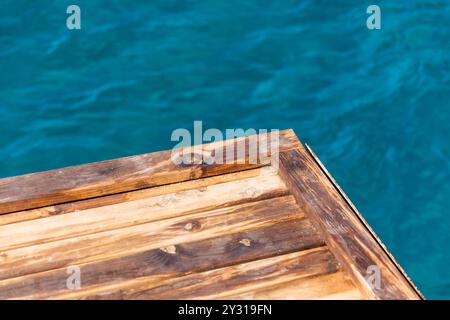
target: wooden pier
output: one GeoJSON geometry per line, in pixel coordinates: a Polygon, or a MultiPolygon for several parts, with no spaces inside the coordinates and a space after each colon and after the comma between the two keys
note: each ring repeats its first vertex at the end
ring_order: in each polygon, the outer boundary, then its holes
{"type": "MultiPolygon", "coordinates": [[[[249,163],[247,154],[234,156],[235,163],[179,165],[174,163],[171,150],[15,177],[0,180],[0,299],[422,299],[421,294],[310,149],[299,142],[292,129],[279,132],[279,167],[276,172],[267,160],[249,163]],[[73,287],[70,278],[79,275],[79,286],[73,287]]],[[[201,145],[201,152],[212,154],[224,148],[223,142],[201,145]]],[[[235,144],[248,138],[227,140],[225,144],[235,144]]],[[[259,141],[270,140],[272,136],[258,136],[259,141]]]]}

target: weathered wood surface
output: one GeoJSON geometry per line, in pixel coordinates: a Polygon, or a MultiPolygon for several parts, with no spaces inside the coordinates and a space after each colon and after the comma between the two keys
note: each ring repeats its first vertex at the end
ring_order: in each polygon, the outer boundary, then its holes
{"type": "Polygon", "coordinates": [[[79,293],[71,293],[61,298],[110,299],[219,299],[232,294],[237,294],[288,282],[294,280],[311,276],[335,272],[338,270],[338,265],[329,251],[323,247],[311,249],[254,261],[180,277],[174,277],[163,279],[156,277],[144,277],[108,287],[96,288],[79,293]]]}
{"type": "Polygon", "coordinates": [[[394,257],[384,244],[361,214],[357,209],[350,199],[342,189],[331,175],[323,164],[314,152],[306,143],[305,147],[308,152],[313,158],[322,171],[327,177],[344,200],[352,210],[355,215],[360,221],[364,226],[371,236],[373,237],[380,247],[386,254],[399,271],[416,293],[421,299],[425,299],[425,298],[394,257]]]}
{"type": "Polygon", "coordinates": [[[100,260],[151,249],[162,248],[182,243],[190,242],[235,232],[239,232],[253,228],[267,226],[278,222],[287,221],[303,217],[303,213],[299,211],[292,196],[287,196],[223,208],[148,223],[60,240],[13,249],[0,252],[0,279],[4,279],[66,266],[100,260]]]}
{"type": "Polygon", "coordinates": [[[324,237],[327,244],[350,275],[359,288],[367,298],[386,299],[419,299],[420,297],[416,290],[410,284],[362,222],[314,160],[312,156],[303,148],[292,150],[280,153],[280,174],[300,206],[319,229],[324,237]],[[379,289],[374,281],[368,280],[368,276],[373,275],[373,267],[379,268],[381,279],[381,285],[379,289]]]}
{"type": "Polygon", "coordinates": [[[81,200],[29,210],[21,211],[0,215],[0,226],[15,223],[60,215],[72,212],[89,209],[126,202],[130,201],[137,200],[195,189],[202,190],[213,185],[231,181],[254,177],[265,173],[260,171],[265,168],[252,169],[200,179],[193,180],[138,190],[115,194],[94,198],[81,200]]]}
{"type": "Polygon", "coordinates": [[[188,214],[213,208],[225,207],[234,204],[250,202],[288,194],[287,190],[280,177],[267,168],[263,168],[256,177],[217,184],[166,194],[138,199],[59,215],[41,219],[40,224],[33,221],[34,220],[0,226],[0,251],[23,247],[33,244],[37,244],[99,232],[126,227],[188,214]]]}
{"type": "MultiPolygon", "coordinates": [[[[225,144],[221,142],[216,142],[189,149],[206,155],[215,154],[222,154],[229,160],[224,164],[204,165],[200,164],[186,165],[174,163],[171,150],[140,155],[84,165],[8,178],[0,180],[0,214],[17,211],[42,207],[56,204],[146,188],[212,176],[259,167],[267,164],[268,160],[264,157],[256,163],[251,163],[249,156],[249,147],[245,148],[246,153],[229,155],[225,151],[226,146],[230,144],[236,145],[243,140],[248,146],[249,138],[244,137],[231,140],[227,140],[225,144]],[[234,157],[232,164],[229,157],[234,157]]],[[[280,131],[279,139],[274,139],[270,134],[258,136],[259,142],[270,148],[271,143],[277,143],[280,151],[288,150],[298,147],[299,143],[292,130],[280,131]]],[[[187,154],[186,149],[180,149],[180,154],[187,154]]]]}
{"type": "MultiPolygon", "coordinates": [[[[81,297],[91,290],[102,292],[102,287],[111,286],[119,287],[122,282],[142,277],[152,277],[152,279],[166,279],[178,277],[188,274],[205,271],[288,253],[312,248],[324,245],[323,241],[307,219],[302,218],[254,229],[225,235],[193,242],[176,245],[173,251],[157,249],[151,249],[120,257],[88,263],[78,265],[82,274],[82,289],[75,294],[81,297]]],[[[16,278],[0,281],[0,299],[23,298],[21,299],[52,297],[72,293],[66,286],[67,274],[66,268],[59,268],[43,272],[30,274],[16,278]]]]}
{"type": "Polygon", "coordinates": [[[344,271],[337,271],[332,273],[318,274],[305,278],[294,279],[289,282],[267,287],[257,290],[251,290],[242,294],[221,297],[224,299],[233,299],[231,300],[243,299],[264,300],[291,299],[298,300],[296,299],[311,300],[315,299],[334,300],[360,300],[364,299],[360,291],[356,288],[348,277],[344,271]]]}
{"type": "MultiPolygon", "coordinates": [[[[231,154],[234,163],[218,165],[175,165],[166,151],[0,180],[0,299],[291,299],[415,299],[421,296],[408,279],[317,158],[302,147],[292,130],[281,131],[280,150],[280,172],[274,172],[265,158],[257,163],[245,163],[250,154],[231,154]],[[382,289],[372,289],[364,278],[369,265],[379,266],[382,277],[382,289]],[[67,288],[67,267],[78,266],[81,272],[81,289],[67,288]]],[[[188,152],[210,155],[221,150],[221,142],[196,147],[188,152]]],[[[224,144],[234,144],[247,139],[234,139],[224,144]]],[[[259,141],[271,141],[271,137],[261,136],[259,141]]]]}

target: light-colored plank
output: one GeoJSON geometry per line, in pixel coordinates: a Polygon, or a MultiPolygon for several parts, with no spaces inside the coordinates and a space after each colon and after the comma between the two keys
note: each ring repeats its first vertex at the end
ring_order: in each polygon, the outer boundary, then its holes
{"type": "Polygon", "coordinates": [[[379,299],[421,299],[419,295],[395,265],[360,219],[354,212],[313,158],[302,146],[301,148],[280,153],[280,174],[299,205],[320,231],[330,249],[352,278],[366,298],[379,299]],[[373,279],[374,269],[369,268],[378,268],[382,285],[378,286],[373,279]]]}
{"type": "Polygon", "coordinates": [[[122,256],[145,250],[170,247],[173,252],[178,244],[187,243],[253,229],[265,227],[278,223],[302,218],[304,215],[291,195],[275,198],[192,214],[129,227],[40,244],[0,252],[0,279],[5,279],[46,270],[122,256]]]}
{"type": "Polygon", "coordinates": [[[259,260],[219,269],[189,275],[182,277],[163,279],[156,277],[143,277],[138,279],[109,286],[103,286],[52,297],[58,299],[184,299],[219,299],[226,296],[238,294],[282,283],[315,275],[329,273],[338,270],[337,262],[325,247],[317,248],[259,260]]]}
{"type": "MultiPolygon", "coordinates": [[[[195,242],[177,245],[175,252],[168,252],[157,249],[149,250],[121,257],[79,265],[83,291],[93,286],[108,285],[146,276],[158,276],[165,279],[179,277],[190,273],[206,271],[301,250],[322,246],[323,242],[307,219],[302,218],[273,225],[195,242]]],[[[0,299],[8,299],[15,298],[32,299],[38,297],[49,297],[71,292],[66,283],[68,278],[66,267],[47,271],[6,280],[0,281],[0,299]]]]}
{"type": "Polygon", "coordinates": [[[220,175],[206,178],[187,181],[127,192],[100,197],[55,205],[0,215],[0,226],[10,224],[39,219],[89,209],[125,202],[174,193],[194,189],[198,189],[202,190],[209,186],[217,184],[254,177],[264,173],[260,172],[266,168],[258,168],[220,175]]]}
{"type": "Polygon", "coordinates": [[[267,167],[261,169],[259,175],[255,177],[207,186],[202,188],[188,190],[125,202],[44,218],[37,223],[34,220],[0,226],[0,250],[7,250],[94,233],[175,217],[209,209],[223,207],[238,203],[248,202],[287,194],[287,190],[281,179],[267,167]]]}
{"type": "Polygon", "coordinates": [[[277,285],[236,295],[227,296],[223,299],[240,300],[238,299],[253,300],[276,300],[280,299],[291,300],[314,300],[318,299],[329,300],[360,300],[364,298],[343,270],[333,273],[317,275],[306,278],[296,279],[277,285]]]}
{"type": "MultiPolygon", "coordinates": [[[[224,143],[220,141],[191,148],[178,150],[178,154],[185,154],[192,151],[197,155],[203,156],[223,154],[228,161],[224,164],[216,163],[209,165],[205,163],[189,165],[174,163],[178,155],[173,155],[171,150],[140,155],[84,165],[8,178],[0,179],[0,214],[42,207],[56,204],[140,189],[212,176],[265,166],[270,162],[270,158],[261,156],[256,162],[249,158],[249,150],[247,146],[243,153],[227,154],[226,149],[227,145],[237,145],[241,140],[247,145],[250,140],[246,138],[230,139],[224,143]]],[[[260,143],[270,150],[272,142],[277,145],[279,150],[289,150],[296,147],[299,143],[292,130],[286,130],[277,135],[262,135],[256,136],[260,143]]],[[[264,148],[260,148],[261,152],[256,154],[266,155],[264,148]]]]}

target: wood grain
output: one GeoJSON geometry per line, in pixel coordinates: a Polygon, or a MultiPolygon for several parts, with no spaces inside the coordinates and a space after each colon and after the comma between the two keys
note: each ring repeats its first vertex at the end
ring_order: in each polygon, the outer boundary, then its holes
{"type": "Polygon", "coordinates": [[[266,167],[261,168],[252,169],[200,179],[192,180],[149,188],[104,196],[49,206],[36,209],[21,211],[0,215],[0,226],[10,224],[61,215],[68,213],[126,202],[130,201],[137,200],[195,189],[203,190],[209,186],[217,184],[250,178],[263,174],[266,167]]]}
{"type": "Polygon", "coordinates": [[[274,285],[284,283],[314,275],[330,273],[338,270],[339,266],[325,246],[313,249],[282,255],[241,264],[175,278],[162,279],[157,277],[145,277],[112,285],[88,289],[53,297],[57,299],[189,299],[219,299],[226,296],[233,295],[274,285]]]}
{"type": "Polygon", "coordinates": [[[0,250],[6,250],[84,235],[93,233],[106,231],[189,214],[214,208],[226,207],[235,204],[261,200],[288,194],[288,192],[282,180],[268,168],[262,168],[259,175],[255,177],[228,182],[167,194],[128,201],[44,218],[38,224],[34,220],[0,226],[0,250]]]}
{"type": "Polygon", "coordinates": [[[343,190],[329,172],[311,148],[311,147],[305,144],[305,148],[312,157],[316,163],[327,177],[352,210],[357,218],[358,218],[367,230],[372,236],[376,241],[381,248],[387,255],[392,262],[414,290],[418,294],[420,298],[424,300],[425,298],[423,295],[404,270],[381,240],[374,231],[343,190]]]}
{"type": "MultiPolygon", "coordinates": [[[[245,149],[246,153],[237,153],[230,155],[224,151],[227,145],[236,145],[242,141],[248,145],[249,138],[244,137],[223,142],[216,142],[187,149],[180,149],[179,154],[186,154],[190,150],[203,155],[222,154],[229,160],[224,164],[208,164],[178,165],[174,163],[171,150],[140,155],[84,165],[8,178],[0,179],[0,214],[41,207],[73,201],[129,191],[190,180],[255,168],[268,164],[268,159],[262,157],[255,163],[250,163],[248,147],[245,149]]],[[[287,150],[297,147],[299,143],[292,130],[280,131],[279,140],[270,135],[258,135],[259,142],[270,146],[272,141],[277,142],[280,151],[287,150]]]]}
{"type": "MultiPolygon", "coordinates": [[[[191,273],[201,272],[250,261],[321,246],[323,242],[307,219],[302,218],[269,226],[189,243],[178,244],[174,253],[169,253],[156,248],[121,257],[89,263],[79,265],[81,276],[83,292],[94,286],[103,286],[135,279],[135,278],[152,276],[164,279],[179,277],[191,273]]],[[[28,299],[50,297],[71,292],[67,289],[66,282],[68,277],[66,267],[6,280],[0,282],[0,299],[8,299],[15,298],[28,299]]]]}
{"type": "Polygon", "coordinates": [[[280,153],[280,174],[299,205],[318,228],[330,249],[351,276],[354,282],[363,293],[366,298],[385,299],[420,299],[419,295],[396,267],[361,221],[313,159],[303,147],[280,153]],[[374,287],[366,278],[369,274],[368,269],[371,265],[378,267],[381,273],[381,288],[374,287]]]}
{"type": "MultiPolygon", "coordinates": [[[[174,155],[171,150],[0,180],[0,299],[320,299],[418,299],[422,297],[409,279],[312,151],[305,150],[291,130],[281,131],[279,172],[274,172],[267,157],[260,156],[257,163],[249,163],[249,138],[241,138],[178,150],[174,155]],[[172,156],[179,157],[182,152],[198,157],[226,153],[227,164],[213,164],[176,165],[172,156]],[[78,290],[67,290],[67,269],[77,265],[81,271],[82,288],[78,290]],[[366,277],[370,266],[377,266],[381,273],[381,288],[373,287],[366,277]],[[223,152],[225,147],[243,142],[247,147],[244,154],[223,152]]],[[[262,135],[257,137],[263,145],[269,146],[275,138],[262,135]]]]}
{"type": "Polygon", "coordinates": [[[251,203],[247,203],[158,221],[61,240],[14,249],[0,252],[0,279],[5,279],[62,267],[112,258],[146,250],[170,247],[175,247],[182,243],[187,243],[253,229],[265,227],[285,221],[290,221],[305,217],[292,196],[285,196],[251,203]]]}
{"type": "Polygon", "coordinates": [[[338,272],[315,275],[305,278],[296,279],[288,282],[260,289],[247,292],[237,295],[225,296],[224,299],[237,300],[243,299],[248,300],[276,300],[280,299],[289,300],[314,300],[318,299],[325,300],[360,300],[364,298],[348,277],[345,272],[341,271],[336,271],[338,272]]]}

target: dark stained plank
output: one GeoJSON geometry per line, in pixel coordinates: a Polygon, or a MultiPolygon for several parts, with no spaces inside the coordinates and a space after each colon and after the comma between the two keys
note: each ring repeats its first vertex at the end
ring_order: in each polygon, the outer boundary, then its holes
{"type": "Polygon", "coordinates": [[[299,205],[320,231],[330,249],[350,275],[366,298],[385,299],[417,299],[421,297],[398,269],[361,220],[354,212],[313,158],[302,146],[297,149],[280,153],[280,174],[299,205]],[[381,285],[379,289],[372,280],[365,279],[374,272],[367,268],[373,266],[379,268],[381,276],[381,285]]]}
{"type": "MultiPolygon", "coordinates": [[[[0,214],[36,208],[73,201],[146,188],[178,182],[196,179],[255,168],[268,164],[269,159],[263,156],[255,163],[250,163],[249,156],[249,148],[245,147],[245,152],[241,154],[236,153],[229,155],[224,150],[226,146],[232,144],[237,145],[241,140],[247,145],[251,141],[248,137],[229,140],[224,145],[221,141],[188,149],[196,153],[197,158],[199,152],[206,156],[222,154],[229,161],[224,164],[199,164],[187,165],[174,163],[171,150],[134,156],[90,164],[2,179],[0,181],[0,214]],[[235,163],[230,163],[230,158],[235,163]]],[[[258,136],[259,142],[270,149],[271,142],[279,144],[279,151],[289,150],[298,146],[299,142],[292,130],[280,131],[279,140],[270,135],[258,136]]],[[[186,154],[186,149],[180,149],[179,153],[186,154]]],[[[261,150],[261,155],[265,155],[265,151],[261,150]]]]}
{"type": "MultiPolygon", "coordinates": [[[[140,277],[157,276],[163,279],[182,276],[189,273],[200,272],[269,257],[312,248],[322,246],[323,242],[307,219],[298,219],[291,221],[278,223],[271,226],[236,233],[199,241],[177,245],[176,251],[172,253],[158,249],[154,249],[112,259],[79,265],[82,284],[82,291],[87,291],[89,287],[110,284],[134,279],[140,277]]],[[[72,291],[67,288],[66,282],[68,277],[66,268],[62,268],[1,281],[0,282],[0,299],[22,298],[24,299],[49,297],[72,291]]]]}
{"type": "Polygon", "coordinates": [[[79,292],[64,294],[52,298],[58,299],[140,299],[218,299],[233,294],[237,294],[278,284],[287,283],[294,280],[311,276],[336,272],[340,267],[326,247],[319,247],[311,249],[249,262],[204,272],[196,273],[181,277],[163,279],[152,277],[144,277],[119,283],[114,286],[99,287],[79,292]]]}
{"type": "Polygon", "coordinates": [[[292,195],[275,198],[196,213],[163,220],[66,239],[9,250],[0,251],[0,279],[6,279],[63,267],[128,255],[141,251],[168,247],[175,251],[178,244],[192,242],[253,229],[267,227],[276,223],[295,220],[305,216],[297,205],[292,195]]]}

